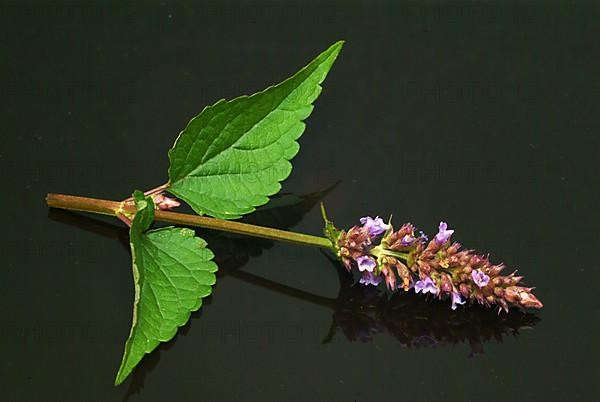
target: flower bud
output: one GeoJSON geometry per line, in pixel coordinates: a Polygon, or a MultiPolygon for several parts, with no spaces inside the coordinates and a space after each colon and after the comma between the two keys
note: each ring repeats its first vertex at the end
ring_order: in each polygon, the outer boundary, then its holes
{"type": "Polygon", "coordinates": [[[498,275],[504,268],[505,267],[501,264],[499,265],[495,265],[490,267],[488,271],[488,274],[493,277],[498,275]]]}
{"type": "Polygon", "coordinates": [[[158,209],[163,210],[167,210],[175,208],[180,206],[181,205],[177,200],[173,198],[167,197],[162,193],[158,193],[152,197],[155,204],[158,209]]]}
{"type": "Polygon", "coordinates": [[[480,265],[482,263],[483,259],[478,255],[473,255],[470,261],[471,265],[475,267],[480,265]]]}
{"type": "Polygon", "coordinates": [[[504,293],[504,299],[510,303],[515,304],[519,304],[520,300],[517,290],[513,286],[505,288],[504,293]]]}
{"type": "Polygon", "coordinates": [[[451,293],[453,289],[453,285],[451,280],[449,276],[447,275],[442,275],[441,280],[441,284],[440,288],[443,293],[451,293]]]}
{"type": "Polygon", "coordinates": [[[396,265],[397,270],[399,275],[402,280],[402,287],[405,291],[409,290],[412,284],[412,277],[410,272],[406,265],[398,261],[396,265]]]}
{"type": "Polygon", "coordinates": [[[394,290],[396,289],[396,276],[391,268],[389,264],[385,264],[381,266],[381,273],[384,275],[386,284],[389,290],[394,290]]]}
{"type": "Polygon", "coordinates": [[[460,248],[461,247],[460,243],[454,242],[447,250],[448,254],[453,254],[457,253],[457,252],[460,248]]]}
{"type": "Polygon", "coordinates": [[[471,290],[469,285],[465,283],[461,283],[459,286],[460,293],[461,293],[463,297],[467,298],[470,296],[471,292],[471,290]]]}
{"type": "Polygon", "coordinates": [[[516,286],[512,287],[517,294],[519,298],[519,304],[524,307],[529,308],[536,308],[538,309],[543,307],[543,305],[531,292],[532,288],[527,288],[516,286]]]}
{"type": "Polygon", "coordinates": [[[420,263],[418,264],[419,268],[419,271],[425,276],[429,276],[429,275],[431,272],[431,267],[429,264],[425,263],[420,263]]]}

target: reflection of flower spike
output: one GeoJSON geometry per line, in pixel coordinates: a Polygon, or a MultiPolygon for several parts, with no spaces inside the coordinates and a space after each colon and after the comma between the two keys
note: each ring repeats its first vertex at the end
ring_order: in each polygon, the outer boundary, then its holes
{"type": "Polygon", "coordinates": [[[366,285],[370,285],[377,286],[380,284],[381,280],[381,276],[377,276],[372,273],[367,271],[368,272],[364,272],[360,280],[359,279],[359,283],[366,286],[366,285]]]}
{"type": "Polygon", "coordinates": [[[500,343],[505,335],[518,336],[520,331],[532,328],[539,320],[535,315],[527,313],[522,314],[513,310],[501,318],[488,314],[483,309],[475,307],[456,313],[439,303],[428,303],[422,298],[412,292],[405,294],[394,294],[388,297],[373,286],[352,286],[350,282],[343,281],[335,306],[332,325],[323,343],[331,342],[338,328],[350,342],[369,342],[379,333],[388,333],[404,347],[411,348],[454,346],[463,343],[470,345],[469,357],[483,353],[483,345],[487,342],[495,340],[500,343]]]}
{"type": "Polygon", "coordinates": [[[337,229],[325,217],[327,225],[326,233],[332,242],[334,251],[349,271],[355,270],[369,275],[362,278],[360,282],[366,285],[375,285],[375,278],[383,279],[391,292],[401,288],[406,291],[414,287],[416,293],[431,294],[437,299],[450,299],[452,310],[468,302],[489,306],[496,305],[501,310],[508,311],[509,306],[524,308],[540,308],[544,306],[531,292],[533,288],[518,286],[523,278],[514,274],[500,275],[504,268],[503,264],[493,265],[487,257],[476,254],[473,250],[461,250],[461,244],[450,242],[454,231],[449,229],[445,221],[440,222],[437,234],[428,242],[426,235],[421,232],[416,236],[414,226],[408,222],[395,232],[391,223],[385,224],[381,218],[361,217],[362,226],[355,226],[346,231],[337,229]],[[377,245],[378,237],[384,234],[377,245]]]}

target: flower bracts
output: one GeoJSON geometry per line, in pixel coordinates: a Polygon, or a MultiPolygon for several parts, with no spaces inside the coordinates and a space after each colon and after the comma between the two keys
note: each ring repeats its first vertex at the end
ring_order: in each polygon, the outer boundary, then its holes
{"type": "Polygon", "coordinates": [[[380,218],[365,217],[360,219],[361,225],[352,227],[348,230],[337,230],[322,211],[326,224],[325,234],[332,242],[334,251],[348,271],[358,271],[361,276],[359,282],[365,286],[369,285],[378,286],[383,280],[391,291],[402,289],[406,292],[413,288],[416,293],[430,294],[439,299],[448,299],[451,303],[451,308],[456,309],[458,305],[478,303],[487,306],[498,306],[498,311],[503,310],[507,312],[510,306],[539,309],[544,306],[531,292],[533,288],[519,286],[523,276],[516,276],[514,272],[508,275],[499,274],[505,268],[503,264],[493,265],[487,257],[476,254],[474,250],[461,250],[461,244],[449,240],[454,232],[448,229],[446,222],[440,222],[438,232],[431,241],[420,231],[417,235],[414,227],[409,223],[403,225],[399,230],[395,231],[391,223],[386,223],[380,218]]]}

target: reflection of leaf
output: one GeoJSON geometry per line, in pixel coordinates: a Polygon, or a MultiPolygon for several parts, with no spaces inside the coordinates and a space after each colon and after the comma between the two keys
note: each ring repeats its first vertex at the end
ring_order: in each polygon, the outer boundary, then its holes
{"type": "MultiPolygon", "coordinates": [[[[304,195],[286,194],[279,194],[273,197],[270,203],[257,209],[253,214],[244,217],[243,221],[249,223],[260,223],[267,226],[286,229],[300,222],[304,216],[308,212],[328,193],[336,186],[332,185],[324,190],[304,195]]],[[[218,263],[220,274],[232,273],[234,277],[238,278],[236,271],[246,263],[250,257],[258,256],[274,244],[271,240],[249,237],[214,231],[206,231],[203,236],[216,254],[215,259],[218,263]]],[[[49,218],[53,220],[104,236],[120,240],[124,247],[130,247],[126,229],[121,226],[106,222],[97,216],[91,216],[61,209],[49,209],[49,218]]],[[[163,343],[149,356],[145,358],[135,371],[125,399],[138,392],[144,385],[145,376],[158,362],[160,353],[170,347],[171,343],[163,343]]],[[[186,333],[187,326],[179,329],[178,334],[186,333]]],[[[210,298],[202,300],[205,306],[210,298]]],[[[193,318],[200,317],[197,312],[193,318]]]]}
{"type": "Polygon", "coordinates": [[[125,347],[123,358],[115,383],[120,385],[146,353],[150,353],[162,342],[169,341],[176,333],[178,328],[187,322],[192,311],[197,310],[202,304],[202,298],[210,295],[215,279],[216,264],[211,261],[213,254],[206,246],[206,242],[189,229],[168,227],[146,232],[154,218],[154,205],[151,197],[145,197],[138,191],[135,195],[137,210],[130,231],[130,244],[132,253],[135,296],[131,331],[125,347]]]}
{"type": "Polygon", "coordinates": [[[245,223],[271,227],[286,230],[294,226],[300,222],[306,213],[312,209],[319,201],[337,185],[336,183],[321,191],[311,193],[304,195],[299,195],[288,193],[282,194],[272,197],[271,201],[267,204],[258,208],[254,213],[245,216],[240,220],[245,223]]]}
{"type": "Polygon", "coordinates": [[[251,96],[242,96],[230,101],[222,100],[204,109],[199,115],[192,119],[179,136],[169,154],[170,163],[168,191],[183,199],[199,214],[205,214],[224,219],[234,219],[251,212],[258,206],[268,202],[268,197],[278,192],[282,186],[278,183],[288,177],[291,171],[290,159],[298,152],[299,146],[296,141],[304,131],[305,126],[303,122],[312,112],[314,102],[321,92],[321,85],[344,44],[338,41],[291,78],[251,96]]]}
{"type": "MultiPolygon", "coordinates": [[[[274,197],[269,204],[260,207],[253,213],[242,218],[243,223],[260,224],[266,226],[285,230],[299,223],[307,212],[311,210],[335,185],[324,190],[304,195],[286,194],[280,194],[274,197]]],[[[219,232],[207,232],[203,235],[216,255],[215,259],[218,263],[221,275],[226,275],[236,270],[245,264],[249,258],[259,256],[266,250],[270,249],[274,244],[272,240],[257,238],[250,238],[246,236],[219,232]]]]}

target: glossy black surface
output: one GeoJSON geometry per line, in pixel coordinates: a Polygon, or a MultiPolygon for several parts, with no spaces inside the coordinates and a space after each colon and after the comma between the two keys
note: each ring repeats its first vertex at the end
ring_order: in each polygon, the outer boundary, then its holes
{"type": "Polygon", "coordinates": [[[598,183],[597,174],[599,91],[598,4],[591,2],[428,3],[408,2],[275,2],[259,6],[254,2],[202,2],[110,5],[60,2],[2,2],[0,9],[1,122],[0,149],[2,222],[0,284],[1,398],[7,401],[197,401],[267,400],[372,401],[407,399],[415,401],[597,401],[598,345],[598,183]],[[538,313],[501,315],[477,308],[451,312],[448,303],[428,303],[413,295],[388,299],[355,287],[321,251],[199,230],[217,254],[221,272],[213,296],[172,341],[144,359],[133,377],[117,389],[112,386],[130,324],[133,293],[126,229],[115,219],[48,210],[43,197],[50,191],[122,200],[136,188],[146,189],[166,181],[167,149],[190,118],[216,99],[254,92],[289,76],[335,40],[347,41],[308,123],[292,173],[273,207],[248,221],[319,235],[322,224],[317,204],[322,199],[338,226],[352,226],[361,216],[394,214],[395,222],[410,221],[431,234],[441,219],[447,220],[461,243],[480,249],[524,274],[546,307],[538,313]]]}

